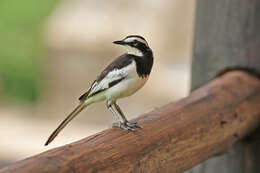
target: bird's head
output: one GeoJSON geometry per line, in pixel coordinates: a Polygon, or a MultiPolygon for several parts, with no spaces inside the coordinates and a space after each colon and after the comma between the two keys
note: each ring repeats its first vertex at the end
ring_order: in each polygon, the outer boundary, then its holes
{"type": "Polygon", "coordinates": [[[146,41],[142,36],[136,35],[130,35],[121,40],[112,42],[115,44],[118,44],[124,46],[126,49],[128,54],[131,54],[137,56],[142,56],[148,51],[150,51],[150,49],[147,42],[146,41]]]}

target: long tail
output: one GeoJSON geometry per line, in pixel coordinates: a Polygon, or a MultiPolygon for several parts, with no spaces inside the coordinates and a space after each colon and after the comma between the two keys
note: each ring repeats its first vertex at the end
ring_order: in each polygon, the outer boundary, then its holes
{"type": "Polygon", "coordinates": [[[83,102],[81,102],[80,105],[79,105],[65,118],[62,122],[55,130],[50,136],[45,144],[45,146],[46,146],[54,140],[54,139],[65,126],[83,110],[86,106],[87,105],[83,102]]]}

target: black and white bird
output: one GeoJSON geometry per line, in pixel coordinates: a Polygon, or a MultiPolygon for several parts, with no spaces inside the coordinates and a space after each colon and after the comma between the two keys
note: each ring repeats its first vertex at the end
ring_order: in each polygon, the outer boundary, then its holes
{"type": "Polygon", "coordinates": [[[83,94],[79,99],[80,103],[66,118],[51,135],[48,139],[45,145],[48,145],[69,122],[78,114],[85,108],[91,104],[102,101],[106,101],[106,107],[110,110],[116,121],[113,126],[121,128],[125,130],[134,131],[134,128],[143,128],[136,123],[132,123],[128,121],[120,108],[116,102],[119,98],[127,97],[133,94],[138,90],[144,86],[147,81],[153,65],[153,54],[146,41],[142,36],[136,35],[131,35],[119,41],[115,41],[112,43],[118,44],[124,46],[127,52],[116,59],[104,69],[102,73],[98,76],[86,93],[83,94]]]}

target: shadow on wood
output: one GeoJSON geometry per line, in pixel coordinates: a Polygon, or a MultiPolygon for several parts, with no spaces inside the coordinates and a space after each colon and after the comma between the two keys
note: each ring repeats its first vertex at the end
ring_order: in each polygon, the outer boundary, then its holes
{"type": "Polygon", "coordinates": [[[142,172],[182,172],[213,156],[220,154],[228,150],[232,145],[251,132],[255,130],[260,123],[260,81],[244,72],[234,71],[217,78],[206,85],[195,91],[189,96],[175,103],[171,103],[144,115],[137,119],[137,120],[144,128],[133,133],[114,128],[106,130],[77,142],[54,149],[12,164],[0,169],[0,173],[53,173],[55,172],[64,173],[109,172],[131,172],[135,173],[142,172]]]}

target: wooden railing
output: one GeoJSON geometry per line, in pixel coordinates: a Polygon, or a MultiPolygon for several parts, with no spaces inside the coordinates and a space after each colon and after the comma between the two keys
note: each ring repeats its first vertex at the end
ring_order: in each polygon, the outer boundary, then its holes
{"type": "Polygon", "coordinates": [[[231,146],[255,130],[260,124],[260,80],[246,72],[238,71],[231,71],[213,80],[204,86],[191,93],[188,97],[177,102],[168,104],[151,112],[141,116],[136,120],[144,128],[133,133],[114,128],[109,129],[86,138],[80,141],[57,148],[9,165],[0,169],[0,173],[77,173],[100,172],[117,172],[124,173],[131,172],[135,173],[144,172],[166,172],[176,173],[185,171],[192,167],[209,158],[228,151],[231,146]]]}

